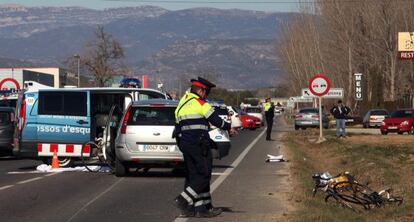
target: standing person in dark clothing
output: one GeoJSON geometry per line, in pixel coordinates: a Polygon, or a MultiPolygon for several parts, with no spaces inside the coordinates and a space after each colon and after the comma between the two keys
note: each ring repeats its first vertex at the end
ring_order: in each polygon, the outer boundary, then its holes
{"type": "Polygon", "coordinates": [[[266,100],[264,104],[265,115],[267,126],[267,130],[266,139],[267,141],[271,141],[272,140],[271,137],[272,128],[273,124],[274,112],[275,107],[273,103],[271,103],[271,99],[270,98],[266,98],[266,100]]]}
{"type": "Polygon", "coordinates": [[[334,105],[331,109],[330,111],[333,116],[335,117],[336,121],[336,136],[339,138],[343,137],[344,138],[346,137],[346,133],[345,128],[346,128],[345,121],[346,117],[350,112],[351,111],[350,108],[342,104],[342,100],[338,100],[337,105],[334,105]]]}
{"type": "Polygon", "coordinates": [[[231,135],[236,133],[235,129],[231,128],[231,125],[220,118],[214,109],[205,99],[209,92],[215,85],[208,81],[199,77],[200,78],[191,80],[192,85],[191,90],[184,95],[180,101],[175,111],[176,125],[174,136],[176,137],[178,146],[183,155],[187,174],[186,178],[184,191],[175,199],[175,204],[181,211],[180,217],[215,217],[223,211],[219,208],[213,208],[210,192],[210,184],[212,169],[212,155],[211,150],[212,146],[209,134],[210,123],[215,126],[224,130],[229,130],[231,135]]]}

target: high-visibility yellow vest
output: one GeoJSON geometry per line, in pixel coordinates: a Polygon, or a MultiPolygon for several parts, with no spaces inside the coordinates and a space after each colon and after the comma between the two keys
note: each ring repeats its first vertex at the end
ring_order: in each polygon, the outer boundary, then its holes
{"type": "Polygon", "coordinates": [[[188,91],[182,98],[179,103],[175,111],[176,122],[179,123],[182,131],[194,129],[203,129],[208,130],[209,125],[207,121],[200,122],[200,120],[205,120],[211,116],[215,111],[213,107],[208,103],[203,100],[197,95],[188,91]]]}
{"type": "Polygon", "coordinates": [[[266,102],[265,104],[264,102],[264,111],[267,112],[271,107],[271,103],[270,102],[266,102]]]}

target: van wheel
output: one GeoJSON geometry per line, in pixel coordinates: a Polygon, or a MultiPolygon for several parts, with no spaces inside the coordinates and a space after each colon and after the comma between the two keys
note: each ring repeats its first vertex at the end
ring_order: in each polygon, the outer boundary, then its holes
{"type": "Polygon", "coordinates": [[[115,175],[118,177],[122,177],[126,176],[127,172],[127,170],[124,164],[123,165],[119,159],[116,159],[115,162],[115,175]]]}
{"type": "Polygon", "coordinates": [[[295,130],[299,130],[299,126],[295,125],[294,129],[295,127],[295,130]]]}
{"type": "MultiPolygon", "coordinates": [[[[73,160],[71,157],[58,157],[59,162],[59,166],[62,167],[70,167],[72,166],[74,161],[73,160]]],[[[44,164],[51,165],[52,159],[52,157],[45,157],[47,158],[42,158],[42,161],[44,164]]]]}

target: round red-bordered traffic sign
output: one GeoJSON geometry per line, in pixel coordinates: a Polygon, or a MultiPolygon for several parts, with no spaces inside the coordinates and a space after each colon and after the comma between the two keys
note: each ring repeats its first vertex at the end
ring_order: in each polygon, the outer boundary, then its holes
{"type": "Polygon", "coordinates": [[[19,82],[15,79],[11,78],[6,78],[1,81],[0,82],[0,91],[3,87],[4,83],[8,82],[12,82],[15,85],[16,89],[16,90],[20,90],[20,86],[19,82]]]}
{"type": "Polygon", "coordinates": [[[316,74],[316,75],[309,79],[309,83],[308,87],[312,94],[320,97],[328,93],[331,87],[331,83],[329,78],[326,76],[322,74],[316,74]]]}

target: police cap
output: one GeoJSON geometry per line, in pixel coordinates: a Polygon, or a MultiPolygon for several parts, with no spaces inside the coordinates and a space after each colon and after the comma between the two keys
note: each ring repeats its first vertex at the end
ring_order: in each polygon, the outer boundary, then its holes
{"type": "Polygon", "coordinates": [[[198,79],[191,79],[191,82],[193,86],[202,87],[200,88],[210,89],[214,87],[216,87],[216,85],[205,79],[200,77],[196,78],[198,79]]]}

